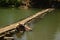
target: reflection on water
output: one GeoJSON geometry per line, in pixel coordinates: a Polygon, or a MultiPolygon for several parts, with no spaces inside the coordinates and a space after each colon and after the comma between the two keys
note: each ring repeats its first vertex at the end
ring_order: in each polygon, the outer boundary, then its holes
{"type": "Polygon", "coordinates": [[[60,26],[59,28],[58,26],[57,31],[55,35],[55,40],[60,40],[60,26]]]}
{"type": "MultiPolygon", "coordinates": [[[[36,20],[31,22],[26,25],[28,25],[34,30],[30,32],[26,32],[22,35],[19,33],[18,33],[14,35],[15,39],[16,40],[60,40],[60,10],[58,9],[57,9],[54,11],[49,13],[43,17],[41,18],[43,19],[38,18],[40,19],[36,19],[40,21],[36,21],[36,20]]],[[[24,10],[20,9],[22,10],[18,9],[0,9],[0,14],[1,12],[0,17],[0,26],[3,26],[8,25],[12,23],[16,22],[25,18],[39,11],[41,9],[34,9],[24,10]]]]}
{"type": "Polygon", "coordinates": [[[21,40],[27,40],[27,38],[26,33],[23,35],[21,40]]]}
{"type": "Polygon", "coordinates": [[[25,32],[22,36],[20,33],[16,35],[14,35],[15,40],[27,40],[27,37],[25,32]]]}

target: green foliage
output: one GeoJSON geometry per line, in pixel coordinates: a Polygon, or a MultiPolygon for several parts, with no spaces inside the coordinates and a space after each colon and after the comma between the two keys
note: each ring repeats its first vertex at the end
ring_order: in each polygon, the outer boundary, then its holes
{"type": "Polygon", "coordinates": [[[11,7],[13,5],[16,7],[20,6],[20,4],[21,0],[0,0],[0,6],[7,7],[11,7]]]}

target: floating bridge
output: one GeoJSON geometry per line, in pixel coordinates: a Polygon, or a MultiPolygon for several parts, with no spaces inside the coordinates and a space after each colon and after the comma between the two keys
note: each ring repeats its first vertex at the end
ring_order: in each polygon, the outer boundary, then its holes
{"type": "Polygon", "coordinates": [[[37,13],[36,14],[29,17],[23,20],[16,23],[12,24],[8,26],[6,26],[2,28],[0,28],[0,38],[3,37],[4,37],[8,34],[15,33],[19,31],[25,31],[25,27],[26,28],[29,30],[30,30],[32,29],[25,24],[39,16],[40,17],[42,16],[40,15],[47,14],[47,12],[50,12],[54,10],[53,8],[49,8],[44,10],[43,10],[37,13]]]}

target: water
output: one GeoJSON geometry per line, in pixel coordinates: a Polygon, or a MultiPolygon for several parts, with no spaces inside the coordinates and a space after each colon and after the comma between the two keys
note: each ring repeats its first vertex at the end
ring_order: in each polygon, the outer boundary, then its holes
{"type": "MultiPolygon", "coordinates": [[[[60,40],[60,9],[56,9],[55,11],[51,12],[46,15],[41,19],[36,19],[40,21],[35,21],[30,23],[29,25],[32,27],[33,31],[29,32],[25,32],[22,36],[20,33],[17,33],[15,36],[14,34],[15,40],[60,40]]],[[[8,9],[2,8],[0,8],[0,26],[3,27],[6,25],[8,25],[23,19],[29,16],[34,14],[40,10],[43,10],[41,9],[29,9],[25,10],[21,9],[9,8],[10,9],[6,8],[8,9]]]]}

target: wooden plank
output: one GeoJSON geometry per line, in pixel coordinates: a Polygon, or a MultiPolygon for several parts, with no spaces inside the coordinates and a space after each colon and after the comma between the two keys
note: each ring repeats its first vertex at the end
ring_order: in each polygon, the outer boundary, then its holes
{"type": "Polygon", "coordinates": [[[14,37],[4,37],[4,40],[14,40],[14,37]]]}

